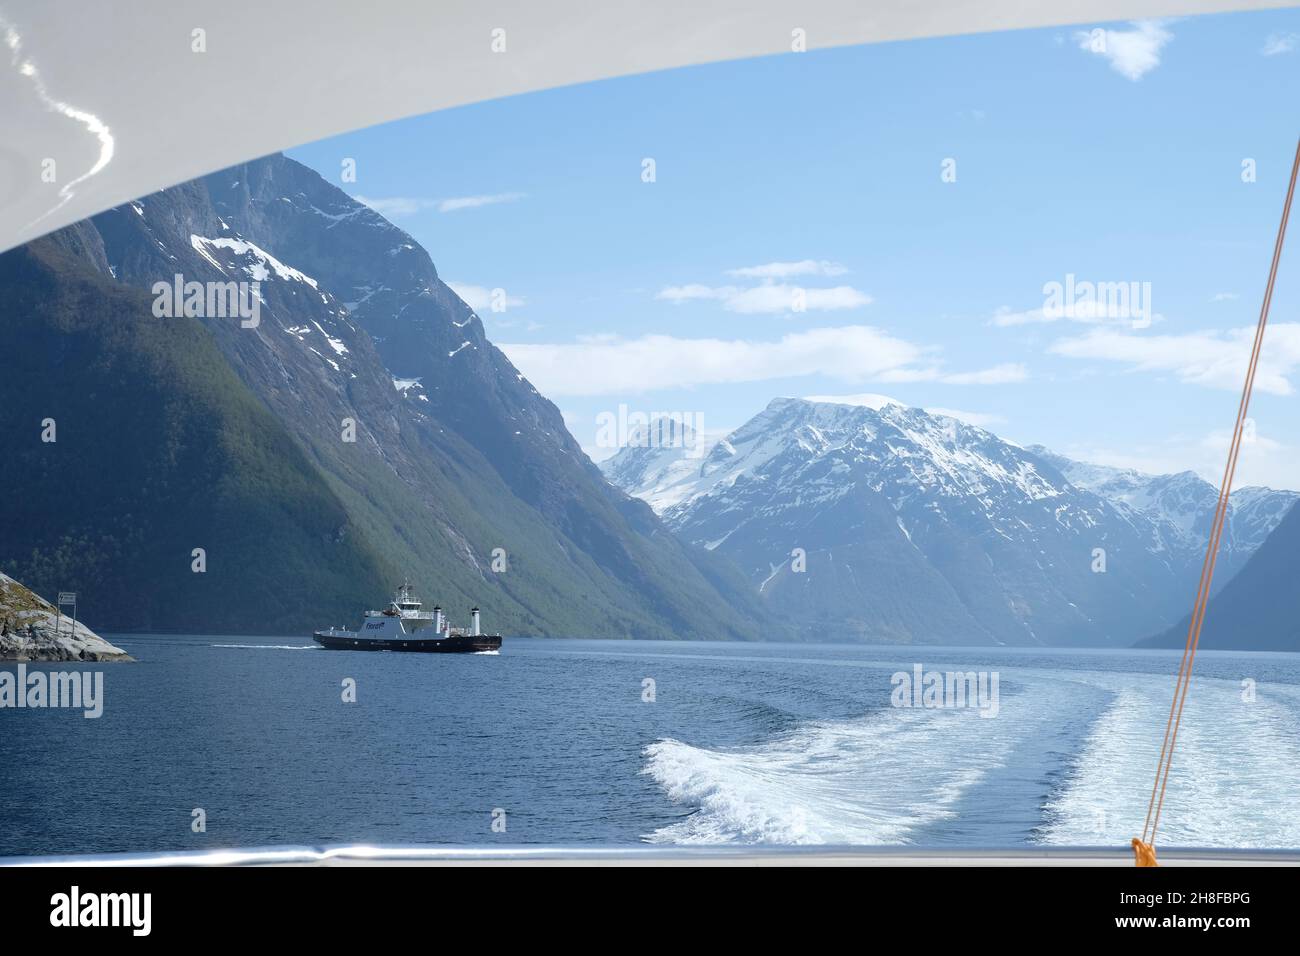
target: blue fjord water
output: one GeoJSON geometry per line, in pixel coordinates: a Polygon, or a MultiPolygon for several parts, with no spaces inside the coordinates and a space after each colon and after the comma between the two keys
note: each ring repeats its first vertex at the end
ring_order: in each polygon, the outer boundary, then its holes
{"type": "MultiPolygon", "coordinates": [[[[498,655],[420,655],[323,651],[293,638],[123,636],[112,639],[139,659],[138,664],[105,666],[104,716],[90,721],[74,710],[0,710],[0,856],[349,842],[471,845],[697,843],[814,843],[981,847],[1035,844],[1124,845],[1141,827],[1178,659],[1168,652],[715,644],[510,639],[498,655]],[[930,671],[997,672],[998,715],[983,718],[977,709],[891,707],[892,675],[918,664],[930,671]],[[193,809],[206,811],[207,832],[191,832],[193,809]],[[356,703],[341,700],[344,679],[356,680],[356,703]],[[491,827],[497,809],[505,810],[505,833],[491,827]],[[654,701],[645,701],[645,678],[654,679],[654,701]]],[[[1298,847],[1300,842],[1300,655],[1204,653],[1199,657],[1162,825],[1162,845],[1298,847]]]]}

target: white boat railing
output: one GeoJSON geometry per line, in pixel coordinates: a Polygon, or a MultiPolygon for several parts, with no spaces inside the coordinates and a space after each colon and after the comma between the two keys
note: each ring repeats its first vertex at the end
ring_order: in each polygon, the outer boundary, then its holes
{"type": "MultiPolygon", "coordinates": [[[[221,866],[418,865],[548,865],[569,864],[614,865],[929,866],[1134,866],[1133,853],[1129,847],[1022,847],[979,849],[922,849],[914,847],[824,846],[760,847],[747,846],[685,847],[565,847],[561,846],[467,847],[356,844],[352,845],[260,847],[168,852],[14,857],[0,858],[1,867],[124,866],[221,866]]],[[[1160,848],[1161,866],[1295,866],[1300,863],[1300,849],[1160,848]]]]}

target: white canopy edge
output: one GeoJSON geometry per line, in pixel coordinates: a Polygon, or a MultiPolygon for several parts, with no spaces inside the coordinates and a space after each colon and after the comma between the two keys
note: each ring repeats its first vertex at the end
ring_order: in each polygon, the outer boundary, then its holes
{"type": "Polygon", "coordinates": [[[1278,0],[777,0],[374,0],[0,0],[0,192],[0,251],[145,194],[255,157],[363,127],[469,103],[582,82],[722,60],[791,53],[793,30],[802,29],[809,49],[946,35],[1289,6],[1278,0]],[[196,53],[196,31],[201,29],[205,51],[196,53]]]}

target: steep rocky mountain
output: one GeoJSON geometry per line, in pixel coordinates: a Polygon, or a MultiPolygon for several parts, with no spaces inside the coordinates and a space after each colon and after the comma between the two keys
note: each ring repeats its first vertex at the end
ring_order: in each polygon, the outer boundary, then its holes
{"type": "Polygon", "coordinates": [[[0,378],[0,415],[23,423],[32,441],[4,476],[13,495],[42,504],[0,517],[0,561],[41,590],[75,586],[100,608],[100,627],[280,632],[353,622],[360,610],[382,600],[403,576],[458,617],[479,603],[486,623],[507,633],[658,638],[750,638],[764,634],[761,606],[726,560],[678,542],[645,504],[611,487],[568,435],[559,412],[488,342],[479,318],[442,283],[427,253],[410,236],[296,162],[275,155],[141,198],[0,258],[0,287],[15,319],[4,328],[26,374],[0,378]],[[155,285],[175,278],[200,283],[259,282],[257,324],[215,315],[161,319],[154,314],[155,285]],[[39,422],[56,407],[61,413],[57,445],[39,442],[39,422]],[[191,548],[206,548],[207,571],[191,570],[191,548]]]}
{"type": "MultiPolygon", "coordinates": [[[[687,540],[734,559],[772,610],[808,638],[960,643],[1123,645],[1177,618],[1196,583],[1191,563],[1200,514],[1189,520],[1146,499],[1070,480],[1076,464],[1040,449],[1028,450],[950,417],[887,403],[877,408],[779,398],[703,456],[692,459],[692,436],[670,425],[669,441],[642,435],[602,466],[612,481],[648,502],[687,540]]],[[[1265,493],[1253,491],[1242,499],[1241,552],[1294,495],[1284,493],[1264,506],[1265,493]]],[[[1179,498],[1172,487],[1149,491],[1168,507],[1179,498]]]]}
{"type": "Polygon", "coordinates": [[[306,588],[318,595],[320,613],[331,615],[353,608],[388,576],[331,488],[269,410],[241,382],[199,320],[153,320],[150,295],[112,280],[97,230],[86,223],[0,256],[0,285],[4,314],[0,335],[5,374],[0,377],[0,422],[9,442],[0,460],[0,486],[6,490],[6,507],[0,509],[0,567],[38,592],[80,591],[82,612],[104,630],[196,630],[244,627],[274,634],[299,625],[287,611],[287,596],[306,588]],[[206,554],[207,573],[194,573],[195,548],[206,554]]]}
{"type": "MultiPolygon", "coordinates": [[[[1224,583],[1206,610],[1198,648],[1223,650],[1300,651],[1300,589],[1296,589],[1296,567],[1300,557],[1300,510],[1292,508],[1236,575],[1224,583]]],[[[1139,646],[1179,648],[1185,646],[1190,620],[1189,612],[1172,627],[1139,642],[1139,646]]],[[[1221,570],[1216,566],[1216,579],[1221,570]]]]}

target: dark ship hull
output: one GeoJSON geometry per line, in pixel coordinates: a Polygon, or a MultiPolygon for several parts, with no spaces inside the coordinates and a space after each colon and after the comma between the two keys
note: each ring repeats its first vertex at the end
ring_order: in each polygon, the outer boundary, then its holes
{"type": "Polygon", "coordinates": [[[501,635],[477,635],[455,634],[442,638],[422,638],[409,635],[395,636],[391,638],[371,638],[355,632],[337,630],[333,631],[318,631],[313,634],[314,640],[326,649],[343,650],[442,653],[480,653],[498,650],[502,643],[501,635]]]}
{"type": "Polygon", "coordinates": [[[334,627],[313,632],[313,639],[325,649],[437,653],[495,653],[502,645],[501,635],[480,634],[480,612],[478,606],[471,609],[471,627],[467,629],[453,628],[445,618],[441,607],[436,605],[432,612],[421,611],[422,603],[415,595],[409,583],[404,583],[398,590],[393,601],[383,610],[366,612],[359,630],[351,631],[334,627]]]}

